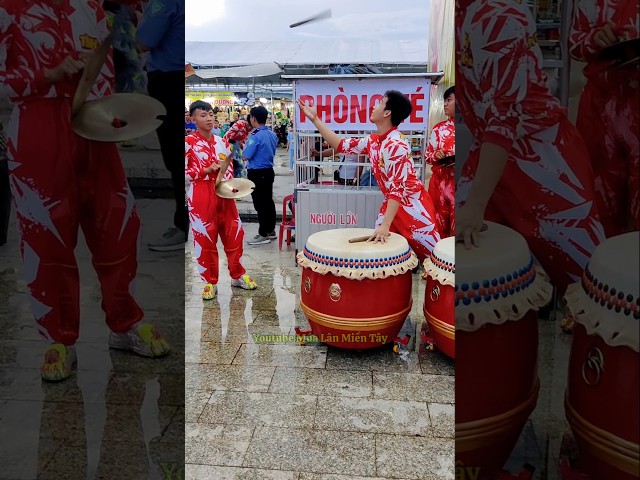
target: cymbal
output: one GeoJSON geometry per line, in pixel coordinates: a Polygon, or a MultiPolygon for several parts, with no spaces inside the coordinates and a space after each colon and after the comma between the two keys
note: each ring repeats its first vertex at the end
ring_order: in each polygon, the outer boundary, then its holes
{"type": "Polygon", "coordinates": [[[222,181],[216,188],[216,192],[219,197],[229,199],[235,199],[242,198],[252,193],[255,186],[254,182],[244,178],[236,178],[226,181],[222,181]]]}
{"type": "Polygon", "coordinates": [[[156,130],[164,121],[157,116],[166,115],[166,109],[159,101],[148,96],[134,93],[118,93],[84,103],[72,121],[72,128],[80,136],[87,139],[105,142],[119,142],[139,138],[156,130]]]}
{"type": "Polygon", "coordinates": [[[601,50],[597,55],[600,60],[607,61],[618,61],[625,63],[640,56],[640,41],[639,37],[634,39],[622,41],[609,46],[601,50]]]}
{"type": "Polygon", "coordinates": [[[72,116],[76,115],[85,101],[104,64],[112,44],[112,34],[110,33],[100,45],[97,49],[93,51],[86,61],[81,77],[72,102],[72,116]]]}

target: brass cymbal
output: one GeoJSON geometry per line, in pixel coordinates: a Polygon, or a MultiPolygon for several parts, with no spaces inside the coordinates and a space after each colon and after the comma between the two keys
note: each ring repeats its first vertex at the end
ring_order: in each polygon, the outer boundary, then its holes
{"type": "Polygon", "coordinates": [[[235,199],[242,198],[252,193],[255,186],[254,182],[244,178],[236,178],[226,181],[222,181],[216,188],[216,192],[219,197],[229,199],[235,199]]]}
{"type": "Polygon", "coordinates": [[[72,116],[76,115],[84,103],[104,64],[110,50],[112,42],[112,34],[109,34],[96,50],[89,56],[86,62],[73,99],[72,106],[72,116]]]}
{"type": "Polygon", "coordinates": [[[603,49],[597,53],[598,59],[605,61],[617,61],[621,63],[625,63],[633,60],[640,56],[640,39],[636,38],[634,39],[626,40],[618,42],[603,49]]]}
{"type": "Polygon", "coordinates": [[[134,93],[118,93],[84,103],[76,116],[72,119],[72,128],[79,136],[92,140],[107,142],[119,142],[139,138],[157,129],[163,122],[158,116],[166,115],[166,109],[159,101],[148,96],[134,93]]]}

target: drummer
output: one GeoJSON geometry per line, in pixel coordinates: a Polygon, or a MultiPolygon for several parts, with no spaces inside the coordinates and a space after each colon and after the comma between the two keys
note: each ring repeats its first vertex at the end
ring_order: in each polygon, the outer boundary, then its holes
{"type": "Polygon", "coordinates": [[[434,126],[425,151],[425,160],[432,165],[432,173],[429,183],[428,191],[432,198],[436,214],[436,221],[441,237],[453,236],[455,231],[455,168],[451,160],[455,153],[455,125],[454,121],[455,111],[455,87],[453,86],[444,91],[444,113],[448,118],[434,126]]]}
{"type": "Polygon", "coordinates": [[[391,231],[404,236],[418,257],[421,263],[427,258],[440,238],[435,222],[435,212],[432,200],[415,172],[408,142],[396,127],[411,114],[412,108],[410,100],[399,91],[389,90],[371,112],[370,119],[377,127],[377,132],[363,138],[342,138],[334,132],[319,119],[316,108],[308,104],[297,103],[307,118],[311,121],[332,148],[341,153],[348,154],[369,154],[373,173],[385,198],[376,222],[376,228],[369,240],[377,242],[385,242],[391,231]]]}
{"type": "Polygon", "coordinates": [[[192,231],[200,276],[205,283],[202,295],[203,300],[215,299],[219,270],[217,242],[219,236],[224,247],[230,273],[232,286],[250,290],[256,289],[257,285],[247,273],[240,261],[243,253],[244,232],[234,200],[220,198],[215,191],[217,180],[233,180],[233,168],[231,164],[222,175],[219,171],[222,164],[229,164],[225,161],[231,154],[231,148],[227,140],[212,134],[214,122],[214,113],[211,105],[203,101],[194,101],[190,107],[190,115],[198,130],[185,138],[185,172],[190,184],[187,197],[192,231]]]}

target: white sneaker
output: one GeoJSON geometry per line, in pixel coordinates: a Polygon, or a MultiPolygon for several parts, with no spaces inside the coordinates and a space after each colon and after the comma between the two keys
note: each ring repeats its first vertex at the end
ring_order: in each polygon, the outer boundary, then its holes
{"type": "Polygon", "coordinates": [[[125,333],[117,333],[111,332],[109,338],[109,347],[115,349],[130,350],[142,356],[149,357],[159,357],[167,354],[170,350],[170,346],[166,338],[161,335],[155,327],[150,324],[144,323],[134,327],[125,333]]]}
{"type": "Polygon", "coordinates": [[[153,251],[158,251],[162,252],[184,250],[187,235],[182,231],[176,227],[171,227],[163,234],[161,238],[148,244],[149,249],[153,251]]]}
{"type": "Polygon", "coordinates": [[[258,234],[259,235],[254,236],[252,240],[247,241],[248,245],[256,245],[267,244],[271,242],[271,239],[268,237],[264,237],[258,234]]]}
{"type": "Polygon", "coordinates": [[[253,290],[257,288],[257,284],[253,280],[248,274],[246,274],[237,279],[232,279],[231,284],[232,287],[238,287],[247,290],[253,290]]]}

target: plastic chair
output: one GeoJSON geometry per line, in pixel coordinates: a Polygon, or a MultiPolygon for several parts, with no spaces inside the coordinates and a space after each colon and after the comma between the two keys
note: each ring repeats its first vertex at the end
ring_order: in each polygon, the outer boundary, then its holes
{"type": "Polygon", "coordinates": [[[291,243],[291,234],[292,230],[295,231],[295,210],[294,195],[291,194],[284,197],[283,202],[282,217],[282,221],[279,228],[279,249],[282,250],[282,243],[283,235],[285,228],[287,231],[287,237],[286,242],[288,247],[291,243]],[[292,214],[291,218],[287,218],[287,210],[288,206],[291,210],[292,214]]]}

